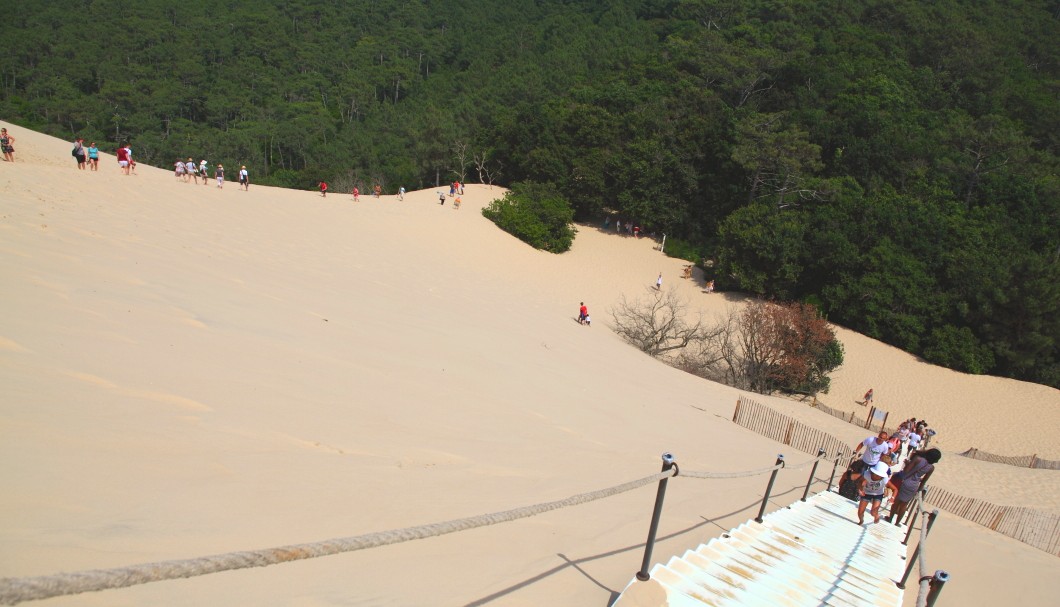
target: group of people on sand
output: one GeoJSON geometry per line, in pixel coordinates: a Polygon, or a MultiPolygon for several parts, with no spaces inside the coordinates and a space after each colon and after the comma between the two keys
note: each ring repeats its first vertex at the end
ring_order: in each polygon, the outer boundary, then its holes
{"type": "MultiPolygon", "coordinates": [[[[624,221],[618,218],[615,222],[615,231],[620,234],[624,231],[628,236],[632,236],[636,238],[640,236],[642,231],[640,226],[630,221],[624,221]]],[[[604,226],[603,226],[605,230],[609,229],[611,218],[611,216],[605,217],[604,226]]]]}
{"type": "Polygon", "coordinates": [[[98,171],[99,150],[95,142],[90,142],[86,149],[83,138],[79,138],[75,140],[71,154],[74,158],[77,164],[78,170],[87,170],[98,171]]]}
{"type": "MultiPolygon", "coordinates": [[[[317,184],[322,197],[326,198],[329,187],[326,181],[321,181],[317,184]]],[[[372,196],[379,199],[382,195],[382,188],[381,184],[377,183],[372,187],[372,196]]],[[[360,202],[360,187],[354,186],[350,193],[352,195],[354,202],[360,202]]],[[[405,187],[400,187],[398,193],[397,199],[403,202],[406,191],[405,187]]]]}
{"type": "MultiPolygon", "coordinates": [[[[855,459],[840,480],[840,493],[851,482],[855,484],[858,503],[857,516],[859,525],[865,524],[865,511],[869,510],[875,524],[881,521],[881,507],[887,496],[894,496],[886,521],[900,526],[909,504],[933,472],[941,457],[941,452],[937,449],[917,450],[912,443],[913,432],[907,435],[907,442],[894,442],[887,431],[880,431],[876,436],[868,437],[856,446],[854,452],[855,459]],[[897,472],[891,469],[901,461],[903,466],[897,472]]],[[[912,423],[915,431],[916,419],[903,421],[903,427],[912,423]]],[[[901,439],[901,429],[897,438],[901,439]]]]}
{"type": "Polygon", "coordinates": [[[591,326],[591,318],[588,311],[586,304],[581,301],[579,310],[578,321],[581,325],[591,326]]]}
{"type": "MultiPolygon", "coordinates": [[[[460,209],[462,202],[463,188],[458,182],[454,182],[451,186],[449,197],[454,197],[454,202],[453,207],[456,211],[460,209]]],[[[439,205],[444,206],[446,199],[446,195],[441,191],[438,192],[439,201],[439,205]]]]}
{"type": "MultiPolygon", "coordinates": [[[[193,183],[198,184],[201,176],[203,185],[207,185],[210,178],[209,164],[206,159],[201,159],[197,165],[192,157],[188,157],[186,162],[178,158],[174,164],[174,174],[177,179],[181,179],[186,183],[193,183]]],[[[213,172],[213,177],[216,181],[216,188],[223,188],[225,180],[225,170],[222,163],[218,163],[213,172]]],[[[245,191],[249,191],[249,174],[246,165],[242,165],[238,173],[238,182],[245,191]]]]}
{"type": "MultiPolygon", "coordinates": [[[[373,197],[380,198],[382,194],[382,186],[378,183],[373,186],[373,197]]],[[[351,193],[355,202],[359,202],[360,198],[360,189],[356,186],[354,186],[351,193]]],[[[403,200],[404,189],[402,186],[399,199],[403,200]]],[[[322,191],[326,191],[326,183],[322,182],[321,183],[324,187],[322,191]]]]}
{"type": "MultiPolygon", "coordinates": [[[[83,138],[76,138],[71,153],[75,160],[79,170],[87,170],[98,171],[100,150],[95,142],[91,142],[85,147],[83,138]]],[[[123,142],[115,151],[116,156],[121,172],[126,175],[135,174],[136,163],[133,157],[132,149],[127,142],[123,142]]]]}

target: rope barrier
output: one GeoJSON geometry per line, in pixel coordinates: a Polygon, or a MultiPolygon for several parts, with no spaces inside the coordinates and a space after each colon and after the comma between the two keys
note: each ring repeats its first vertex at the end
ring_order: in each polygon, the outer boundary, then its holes
{"type": "MultiPolygon", "coordinates": [[[[233,552],[196,558],[148,563],[116,568],[85,571],[34,577],[0,579],[0,605],[14,605],[26,601],[126,587],[159,581],[195,577],[224,571],[267,566],[291,561],[315,558],[432,537],[525,518],[546,512],[610,497],[677,475],[675,468],[623,484],[554,501],[504,511],[424,525],[343,538],[250,551],[233,552]]],[[[748,477],[768,473],[785,467],[784,463],[764,468],[739,472],[711,472],[681,471],[681,476],[704,479],[722,479],[748,477]]],[[[789,469],[799,469],[825,458],[814,458],[789,469]]]]}
{"type": "Polygon", "coordinates": [[[21,602],[109,589],[126,587],[158,581],[193,577],[225,571],[264,566],[349,552],[442,535],[519,519],[566,507],[582,504],[627,492],[671,476],[673,471],[665,471],[627,483],[554,501],[494,513],[419,526],[304,544],[298,544],[253,551],[234,552],[197,558],[149,563],[111,569],[95,570],[35,577],[0,579],[0,605],[15,605],[21,602]]]}

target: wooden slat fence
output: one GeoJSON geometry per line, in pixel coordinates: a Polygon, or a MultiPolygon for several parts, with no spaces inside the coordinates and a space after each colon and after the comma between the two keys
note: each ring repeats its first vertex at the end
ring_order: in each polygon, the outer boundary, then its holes
{"type": "Polygon", "coordinates": [[[797,421],[790,417],[782,414],[771,408],[741,396],[738,400],[732,421],[737,424],[801,451],[816,455],[820,447],[825,449],[827,457],[834,458],[836,454],[847,455],[851,453],[850,445],[832,435],[797,421]]]}
{"type": "MultiPolygon", "coordinates": [[[[1060,557],[1060,515],[1024,507],[1002,506],[974,498],[962,496],[940,488],[932,486],[928,492],[927,502],[938,508],[976,523],[1060,557]]],[[[834,436],[803,424],[767,406],[742,396],[737,401],[733,422],[746,428],[807,453],[816,454],[818,449],[824,447],[828,457],[833,457],[838,453],[847,454],[851,452],[848,445],[834,436]]]]}
{"type": "MultiPolygon", "coordinates": [[[[858,416],[855,410],[848,413],[814,401],[813,407],[832,416],[862,428],[866,428],[867,420],[865,416],[858,416]]],[[[884,427],[878,421],[873,421],[867,428],[871,430],[878,431],[884,427]]]]}
{"type": "Polygon", "coordinates": [[[1018,467],[1023,467],[1041,469],[1060,470],[1060,461],[1041,459],[1037,455],[1021,456],[1004,456],[988,453],[975,448],[971,448],[959,455],[973,459],[1008,465],[1018,467]]]}
{"type": "Polygon", "coordinates": [[[933,486],[928,489],[927,500],[929,504],[1035,547],[1056,556],[1060,556],[1060,515],[1024,507],[1002,506],[974,498],[959,495],[933,486]]]}

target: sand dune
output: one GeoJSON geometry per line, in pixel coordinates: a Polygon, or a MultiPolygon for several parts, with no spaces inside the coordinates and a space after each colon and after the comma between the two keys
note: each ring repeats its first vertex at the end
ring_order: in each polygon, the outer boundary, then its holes
{"type": "MultiPolygon", "coordinates": [[[[0,163],[0,282],[4,291],[0,324],[0,483],[0,576],[38,575],[297,543],[421,524],[539,503],[639,478],[658,470],[660,452],[670,449],[689,470],[742,470],[769,465],[780,446],[728,422],[737,391],[678,372],[631,349],[608,329],[608,310],[623,295],[636,298],[660,273],[698,311],[710,316],[742,301],[738,296],[702,294],[699,283],[679,279],[682,262],[662,256],[650,239],[631,239],[583,225],[571,252],[558,256],[536,251],[497,229],[478,212],[504,190],[470,185],[460,210],[438,204],[434,189],[375,199],[251,186],[250,192],[177,182],[170,172],[141,165],[136,176],[120,175],[113,157],[104,155],[99,173],[78,173],[67,143],[2,122],[17,139],[16,164],[0,163]],[[595,321],[590,329],[574,322],[579,301],[586,301],[595,321]]],[[[638,568],[655,491],[641,489],[612,499],[474,531],[324,559],[53,600],[55,605],[230,604],[287,605],[605,605],[638,568]]],[[[970,462],[952,454],[971,446],[998,453],[1060,459],[1053,433],[1060,415],[1060,393],[1048,387],[939,369],[866,337],[840,330],[848,357],[824,403],[847,408],[871,385],[892,415],[926,417],[939,431],[939,443],[947,452],[934,481],[960,494],[1060,511],[1059,473],[970,462]]],[[[954,518],[943,517],[930,564],[954,574],[944,600],[1050,606],[1060,590],[1057,558],[954,518]]],[[[764,478],[672,482],[655,557],[660,561],[755,515],[764,478]]],[[[866,433],[789,400],[761,399],[852,441],[866,433]]],[[[803,471],[779,475],[777,505],[800,497],[803,471]]]]}

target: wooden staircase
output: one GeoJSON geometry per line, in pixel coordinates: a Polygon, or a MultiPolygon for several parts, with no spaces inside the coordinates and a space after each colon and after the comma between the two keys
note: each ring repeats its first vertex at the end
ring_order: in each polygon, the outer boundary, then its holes
{"type": "Polygon", "coordinates": [[[641,582],[634,578],[615,602],[612,607],[791,606],[878,606],[901,607],[903,592],[895,586],[904,571],[906,547],[901,544],[904,531],[886,522],[859,526],[856,521],[856,504],[833,492],[823,492],[765,516],[762,523],[750,521],[715,539],[651,569],[649,581],[641,582]]]}

